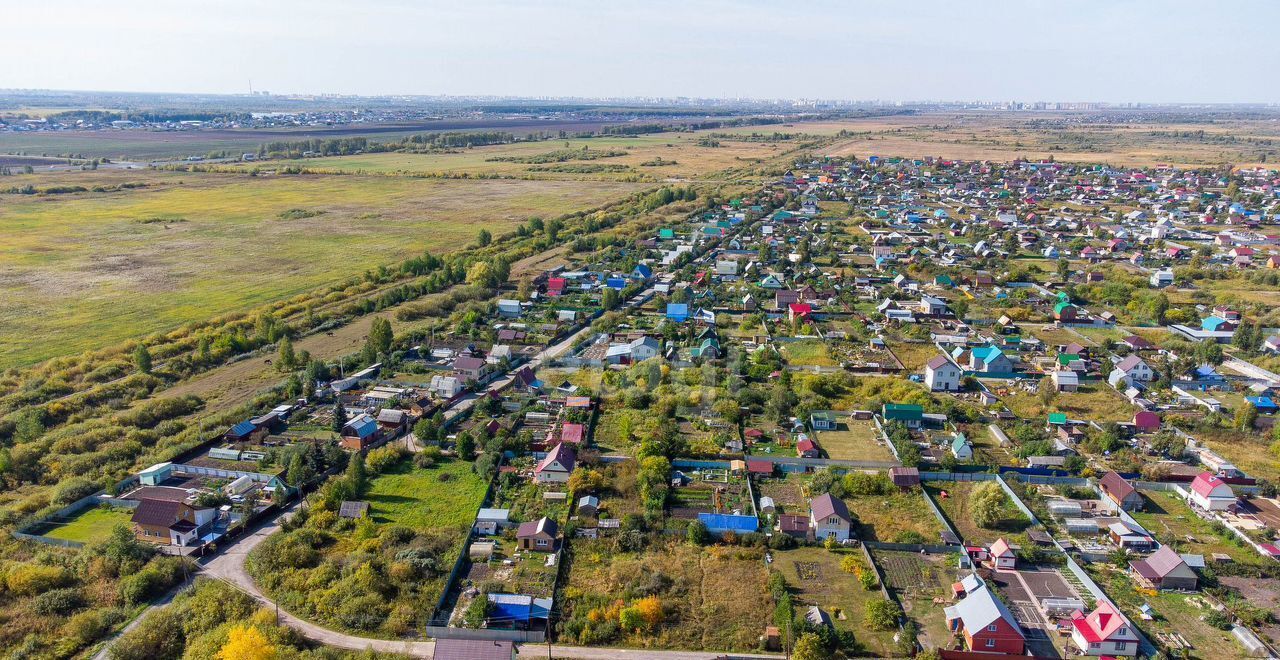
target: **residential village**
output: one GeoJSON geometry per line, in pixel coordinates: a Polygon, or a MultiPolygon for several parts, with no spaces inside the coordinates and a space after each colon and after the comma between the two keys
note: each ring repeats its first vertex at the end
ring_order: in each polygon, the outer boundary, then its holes
{"type": "Polygon", "coordinates": [[[515,646],[553,641],[565,645],[786,654],[819,647],[823,657],[1146,657],[1274,657],[1280,641],[1280,508],[1274,423],[1280,397],[1280,244],[1280,173],[1261,170],[1122,169],[1024,161],[998,163],[875,158],[803,160],[780,178],[627,242],[587,251],[507,288],[486,313],[427,336],[398,337],[386,358],[308,385],[305,394],[226,429],[219,441],[76,504],[61,516],[112,516],[167,553],[198,554],[237,542],[239,530],[305,496],[308,506],[249,556],[248,568],[266,595],[303,620],[371,637],[431,636],[437,658],[475,658],[477,639],[509,658],[515,646]],[[372,593],[339,600],[318,585],[358,578],[342,567],[354,551],[376,557],[372,593]],[[353,480],[338,488],[323,480],[344,471],[353,480]]]}

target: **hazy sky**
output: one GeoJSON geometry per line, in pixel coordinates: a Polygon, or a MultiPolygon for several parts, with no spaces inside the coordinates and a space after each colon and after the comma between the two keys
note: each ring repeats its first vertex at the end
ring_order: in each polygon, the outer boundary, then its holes
{"type": "Polygon", "coordinates": [[[5,0],[0,36],[0,88],[244,93],[250,87],[274,92],[452,94],[883,99],[1280,102],[1280,2],[1213,0],[1108,1],[958,0],[763,2],[717,0],[657,1],[558,0],[515,2],[404,0],[36,0],[5,0]]]}

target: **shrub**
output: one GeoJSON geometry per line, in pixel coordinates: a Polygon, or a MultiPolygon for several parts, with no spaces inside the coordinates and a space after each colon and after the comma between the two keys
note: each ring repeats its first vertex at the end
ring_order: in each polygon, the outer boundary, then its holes
{"type": "Polygon", "coordinates": [[[59,588],[47,591],[35,597],[32,603],[32,610],[38,614],[46,616],[65,616],[85,606],[85,597],[79,588],[59,588]]]}
{"type": "Polygon", "coordinates": [[[887,631],[895,629],[901,612],[898,606],[890,600],[882,599],[867,601],[865,608],[865,623],[874,630],[887,631]]]}
{"type": "Polygon", "coordinates": [[[33,596],[50,590],[68,586],[75,580],[70,572],[62,567],[27,564],[14,567],[6,577],[6,584],[9,591],[19,596],[33,596]]]}
{"type": "Polygon", "coordinates": [[[67,505],[93,494],[99,489],[98,485],[84,477],[74,477],[62,481],[55,489],[52,500],[54,505],[67,505]]]}
{"type": "Polygon", "coordinates": [[[385,446],[369,451],[365,459],[365,464],[370,474],[380,474],[406,456],[408,452],[405,448],[399,445],[385,445],[385,446]]]}

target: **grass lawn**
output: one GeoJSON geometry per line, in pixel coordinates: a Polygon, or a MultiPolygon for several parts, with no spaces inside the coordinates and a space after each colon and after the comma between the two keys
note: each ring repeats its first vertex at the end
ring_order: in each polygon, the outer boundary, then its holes
{"type": "Polygon", "coordinates": [[[879,589],[865,590],[854,575],[843,571],[840,565],[842,558],[849,553],[863,559],[862,551],[844,549],[833,552],[817,547],[804,547],[773,554],[772,569],[781,573],[792,590],[797,612],[802,613],[808,606],[817,605],[831,616],[833,625],[840,629],[851,630],[869,654],[892,658],[896,654],[893,639],[894,632],[871,631],[863,622],[866,603],[883,598],[879,589]]]}
{"type": "Polygon", "coordinates": [[[921,343],[911,342],[886,342],[888,347],[903,365],[908,372],[915,373],[921,371],[929,360],[941,354],[939,350],[934,344],[926,342],[921,343]]]}
{"type": "MultiPolygon", "coordinates": [[[[917,534],[924,538],[924,543],[939,543],[943,527],[926,503],[920,490],[914,488],[907,491],[897,491],[887,496],[870,496],[858,498],[845,497],[850,510],[858,517],[860,525],[857,534],[859,539],[886,542],[898,542],[902,534],[917,534]]],[[[903,538],[904,542],[919,542],[903,538]]]]}
{"type": "Polygon", "coordinates": [[[773,603],[767,588],[767,570],[763,561],[763,550],[754,548],[720,547],[695,548],[677,539],[664,539],[640,552],[619,552],[612,539],[589,540],[573,540],[569,576],[559,601],[564,611],[561,643],[623,646],[636,648],[679,649],[706,651],[751,651],[759,648],[759,638],[772,620],[773,603]],[[578,623],[586,623],[595,611],[599,616],[620,601],[627,606],[647,594],[657,595],[663,606],[664,620],[654,631],[635,633],[614,632],[603,638],[591,637],[591,625],[579,629],[578,623]]]}
{"type": "Polygon", "coordinates": [[[968,510],[969,499],[973,490],[980,482],[939,482],[928,482],[924,486],[952,525],[960,535],[965,543],[987,545],[1002,537],[1016,543],[1022,538],[1022,532],[1030,525],[1030,521],[1022,514],[1006,496],[1006,506],[1004,515],[994,528],[979,527],[968,510]],[[941,496],[945,490],[947,497],[941,496]]]}
{"type": "Polygon", "coordinates": [[[472,472],[471,464],[458,459],[440,463],[429,469],[417,469],[410,459],[406,459],[371,480],[366,498],[371,506],[370,516],[377,522],[403,525],[415,529],[469,526],[486,490],[487,484],[472,472]]]}
{"type": "Polygon", "coordinates": [[[898,599],[907,615],[919,625],[921,633],[919,639],[925,647],[946,648],[954,635],[947,629],[942,609],[947,605],[933,602],[935,598],[942,598],[946,604],[952,603],[950,586],[960,577],[956,568],[956,555],[922,555],[915,553],[896,551],[872,551],[873,558],[885,579],[885,585],[898,599]]]}
{"type": "Polygon", "coordinates": [[[98,506],[85,509],[68,522],[58,526],[45,533],[45,537],[77,542],[88,545],[107,539],[116,525],[130,526],[133,511],[127,508],[98,506]]]}
{"type": "Polygon", "coordinates": [[[831,355],[828,345],[822,340],[799,340],[790,342],[780,342],[779,344],[782,355],[791,366],[836,366],[837,362],[831,355]]]}
{"type": "Polygon", "coordinates": [[[1236,543],[1233,536],[1227,536],[1216,531],[1211,523],[1195,515],[1176,492],[1141,491],[1144,501],[1143,511],[1133,513],[1134,518],[1161,542],[1173,544],[1179,552],[1203,554],[1212,565],[1211,553],[1229,554],[1237,562],[1262,565],[1272,562],[1252,550],[1236,543]]]}
{"type": "Polygon", "coordinates": [[[888,447],[884,445],[873,422],[868,420],[851,420],[840,423],[837,431],[816,431],[816,438],[819,445],[830,459],[877,461],[894,461],[893,457],[888,447]]]}
{"type": "Polygon", "coordinates": [[[1122,395],[1104,382],[1093,381],[1086,385],[1082,385],[1078,391],[1057,393],[1047,406],[1038,394],[1032,394],[1019,389],[1001,399],[1013,413],[1025,419],[1041,420],[1053,412],[1062,412],[1075,419],[1091,420],[1101,423],[1112,421],[1119,422],[1131,422],[1133,417],[1133,407],[1122,395]]]}

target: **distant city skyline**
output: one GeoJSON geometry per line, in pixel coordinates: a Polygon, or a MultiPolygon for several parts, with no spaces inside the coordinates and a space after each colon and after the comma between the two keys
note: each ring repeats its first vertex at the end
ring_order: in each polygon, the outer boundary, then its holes
{"type": "Polygon", "coordinates": [[[964,3],[922,0],[905,5],[820,1],[782,5],[763,1],[667,0],[630,4],[565,0],[458,3],[370,0],[357,5],[336,0],[230,0],[199,6],[126,0],[108,4],[79,0],[48,0],[7,7],[6,56],[0,63],[0,88],[238,94],[265,90],[276,94],[411,95],[582,98],[702,98],[1098,103],[1280,103],[1273,75],[1280,66],[1280,43],[1271,32],[1280,22],[1280,3],[1259,0],[1065,3],[1035,0],[964,3]]]}

